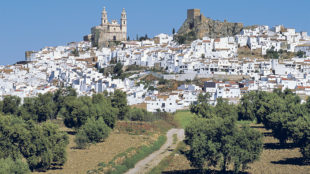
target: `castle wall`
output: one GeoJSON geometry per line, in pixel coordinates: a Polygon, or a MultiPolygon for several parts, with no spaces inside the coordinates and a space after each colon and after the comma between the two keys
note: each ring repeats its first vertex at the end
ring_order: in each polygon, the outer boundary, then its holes
{"type": "Polygon", "coordinates": [[[199,17],[200,15],[200,9],[188,9],[187,12],[187,18],[190,19],[194,19],[195,17],[199,17]]]}

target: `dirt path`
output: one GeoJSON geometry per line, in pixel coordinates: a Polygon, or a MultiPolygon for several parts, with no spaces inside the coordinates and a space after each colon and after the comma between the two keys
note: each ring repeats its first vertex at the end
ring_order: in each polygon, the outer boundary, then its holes
{"type": "Polygon", "coordinates": [[[157,151],[154,152],[142,160],[138,162],[135,166],[136,167],[131,169],[125,174],[144,174],[148,172],[153,168],[159,164],[161,160],[162,160],[171,153],[173,149],[175,149],[178,143],[178,142],[183,141],[185,136],[184,133],[184,129],[170,129],[167,133],[167,140],[165,144],[157,151]],[[178,139],[177,141],[174,145],[173,142],[173,135],[176,134],[178,139]]]}

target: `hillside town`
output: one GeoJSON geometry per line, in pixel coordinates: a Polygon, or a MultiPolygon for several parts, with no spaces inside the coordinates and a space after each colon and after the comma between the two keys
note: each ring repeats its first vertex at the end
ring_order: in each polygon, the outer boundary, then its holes
{"type": "Polygon", "coordinates": [[[125,10],[122,11],[121,25],[115,20],[108,22],[106,8],[103,12],[102,25],[94,28],[104,33],[106,29],[120,32],[119,36],[108,35],[114,44],[110,44],[104,39],[104,46],[100,45],[100,39],[93,39],[97,32],[92,31],[93,34],[85,36],[83,41],[70,43],[66,46],[46,47],[38,51],[26,51],[26,60],[7,66],[0,66],[0,96],[13,95],[21,98],[37,96],[37,95],[55,91],[61,87],[73,87],[79,95],[86,95],[90,96],[95,93],[112,92],[117,88],[127,93],[128,105],[134,105],[145,108],[150,112],[175,112],[189,107],[191,103],[195,103],[199,93],[210,93],[210,104],[215,105],[217,98],[227,99],[230,103],[238,103],[243,94],[253,90],[272,91],[278,88],[283,90],[287,88],[292,90],[304,100],[310,93],[310,38],[306,32],[298,32],[294,29],[279,25],[273,27],[265,26],[256,26],[249,28],[244,28],[238,35],[218,38],[203,37],[188,44],[180,44],[174,39],[174,35],[160,34],[151,39],[147,38],[142,40],[129,40],[123,35],[127,33],[127,18],[125,10]],[[124,78],[117,78],[111,73],[105,74],[99,71],[114,66],[119,62],[124,70],[130,66],[142,67],[142,70],[134,70],[124,78]],[[178,86],[170,90],[162,91],[158,89],[160,79],[180,82],[178,86]],[[150,76],[158,78],[150,84],[143,83],[143,78],[150,76]],[[202,82],[197,85],[197,81],[202,82]]]}

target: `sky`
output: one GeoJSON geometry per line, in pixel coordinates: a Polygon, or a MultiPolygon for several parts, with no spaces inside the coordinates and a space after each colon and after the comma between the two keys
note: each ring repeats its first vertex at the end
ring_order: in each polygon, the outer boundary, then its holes
{"type": "Polygon", "coordinates": [[[136,38],[136,35],[143,36],[146,34],[151,37],[161,33],[171,34],[173,27],[177,31],[185,20],[187,9],[195,8],[199,8],[206,17],[223,21],[225,19],[230,22],[241,22],[245,25],[267,25],[271,26],[282,24],[289,28],[295,28],[299,31],[306,31],[310,34],[310,15],[309,10],[310,4],[309,0],[221,0],[116,0],[1,0],[0,5],[0,65],[8,65],[25,59],[24,52],[30,50],[36,51],[47,46],[54,46],[65,45],[70,42],[82,40],[84,35],[90,34],[90,28],[100,24],[101,12],[104,6],[106,7],[109,20],[115,19],[119,20],[123,8],[127,10],[128,28],[128,35],[132,38],[136,38]]]}

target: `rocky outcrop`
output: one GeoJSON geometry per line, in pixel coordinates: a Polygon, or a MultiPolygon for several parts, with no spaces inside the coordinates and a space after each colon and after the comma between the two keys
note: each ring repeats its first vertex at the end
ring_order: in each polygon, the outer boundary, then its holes
{"type": "Polygon", "coordinates": [[[177,33],[175,37],[179,42],[189,43],[189,42],[194,40],[196,39],[200,39],[205,36],[212,38],[231,36],[233,36],[240,33],[241,31],[244,27],[242,23],[232,23],[228,22],[225,20],[224,22],[205,17],[203,14],[200,14],[200,10],[196,9],[191,9],[193,10],[188,10],[188,16],[187,18],[177,33]]]}

